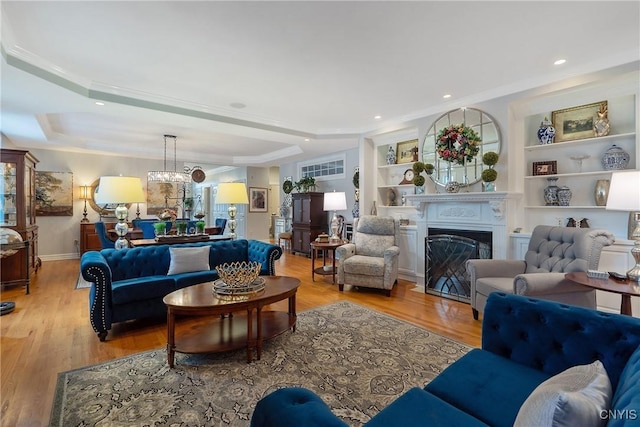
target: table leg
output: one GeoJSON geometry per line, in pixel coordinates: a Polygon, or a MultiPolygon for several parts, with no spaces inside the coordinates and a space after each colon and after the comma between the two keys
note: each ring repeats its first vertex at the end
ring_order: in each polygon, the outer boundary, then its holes
{"type": "Polygon", "coordinates": [[[312,281],[315,281],[314,277],[315,273],[315,263],[316,253],[316,249],[312,247],[311,250],[312,271],[312,281]]]}
{"type": "Polygon", "coordinates": [[[253,327],[252,314],[253,308],[251,307],[247,309],[247,363],[251,363],[252,359],[252,351],[253,337],[252,333],[253,327]]]}
{"type": "Polygon", "coordinates": [[[262,306],[258,306],[257,311],[257,360],[261,360],[262,342],[262,306]]]}
{"type": "MultiPolygon", "coordinates": [[[[289,315],[295,318],[297,317],[296,310],[296,294],[294,293],[288,300],[288,309],[289,315]]],[[[296,326],[297,322],[293,324],[293,326],[292,331],[295,332],[296,330],[296,326]]]]}
{"type": "Polygon", "coordinates": [[[336,267],[335,261],[336,259],[335,252],[335,248],[332,253],[332,282],[335,286],[336,281],[335,277],[336,267]]]}
{"type": "Polygon", "coordinates": [[[169,306],[167,316],[167,359],[169,367],[172,368],[174,367],[175,348],[175,316],[169,306]]]}
{"type": "Polygon", "coordinates": [[[620,296],[622,297],[621,304],[621,308],[620,310],[621,314],[628,315],[632,315],[631,299],[631,295],[624,295],[624,294],[620,296]]]}

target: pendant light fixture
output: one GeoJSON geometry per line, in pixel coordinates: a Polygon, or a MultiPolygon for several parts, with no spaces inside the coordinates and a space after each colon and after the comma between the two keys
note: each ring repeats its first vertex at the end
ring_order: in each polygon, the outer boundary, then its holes
{"type": "Polygon", "coordinates": [[[177,171],[177,162],[176,149],[177,137],[173,135],[164,134],[164,171],[148,171],[148,181],[151,182],[174,183],[191,183],[191,176],[190,174],[177,171]],[[167,139],[173,139],[174,149],[174,171],[167,171],[167,139]]]}

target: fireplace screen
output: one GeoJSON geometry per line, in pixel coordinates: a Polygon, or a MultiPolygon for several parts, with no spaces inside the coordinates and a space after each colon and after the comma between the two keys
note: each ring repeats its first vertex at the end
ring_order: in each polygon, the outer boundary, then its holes
{"type": "Polygon", "coordinates": [[[434,229],[429,229],[429,235],[425,240],[425,275],[426,281],[425,292],[469,303],[470,297],[470,281],[464,263],[469,259],[490,259],[492,255],[491,242],[492,232],[434,229]]]}

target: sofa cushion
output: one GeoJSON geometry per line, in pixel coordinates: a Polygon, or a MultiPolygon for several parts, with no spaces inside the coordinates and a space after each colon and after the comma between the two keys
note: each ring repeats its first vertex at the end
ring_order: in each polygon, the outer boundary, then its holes
{"type": "Polygon", "coordinates": [[[165,276],[147,276],[138,278],[118,281],[112,283],[112,303],[116,305],[138,301],[142,301],[159,297],[161,298],[175,290],[175,279],[165,276]]]}
{"type": "Polygon", "coordinates": [[[171,259],[169,269],[167,274],[170,275],[174,274],[210,270],[209,261],[210,246],[198,246],[196,247],[171,247],[169,248],[171,259]]]}
{"type": "Polygon", "coordinates": [[[473,349],[446,369],[425,386],[425,390],[485,423],[497,427],[512,427],[519,410],[523,403],[536,387],[551,376],[541,371],[519,364],[490,352],[479,349],[473,349]]]}
{"type": "Polygon", "coordinates": [[[345,273],[361,275],[367,275],[379,277],[384,275],[385,266],[384,259],[385,258],[379,257],[356,255],[348,258],[343,261],[343,266],[345,273]]]}
{"type": "Polygon", "coordinates": [[[446,402],[418,387],[414,387],[402,395],[373,417],[365,426],[370,427],[385,427],[392,426],[413,427],[436,426],[459,427],[485,426],[487,425],[446,402]]]}
{"type": "Polygon", "coordinates": [[[555,426],[576,425],[583,427],[593,427],[602,426],[605,421],[601,414],[609,409],[612,392],[611,383],[601,361],[597,360],[591,364],[574,366],[548,379],[538,386],[523,404],[519,412],[514,425],[523,427],[539,425],[555,426]]]}
{"type": "Polygon", "coordinates": [[[639,345],[629,359],[619,378],[619,382],[612,400],[610,412],[605,415],[608,420],[607,427],[615,427],[627,425],[631,422],[637,423],[640,419],[640,347],[639,345]]]}

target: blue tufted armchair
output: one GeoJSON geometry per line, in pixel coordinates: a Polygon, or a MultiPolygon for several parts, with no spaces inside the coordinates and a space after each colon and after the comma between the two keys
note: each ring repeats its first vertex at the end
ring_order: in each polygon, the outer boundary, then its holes
{"type": "Polygon", "coordinates": [[[602,249],[614,242],[613,234],[605,230],[582,228],[541,226],[534,227],[524,260],[480,259],[467,260],[466,267],[471,281],[471,303],[474,319],[478,319],[479,312],[483,312],[489,294],[495,291],[522,295],[590,308],[596,308],[596,290],[567,280],[565,274],[571,272],[585,272],[589,269],[597,270],[602,249]]]}

